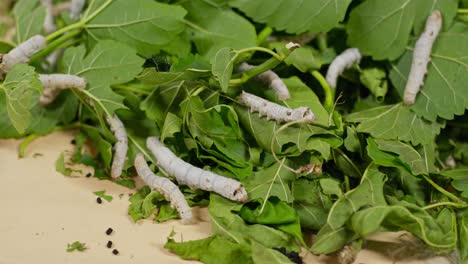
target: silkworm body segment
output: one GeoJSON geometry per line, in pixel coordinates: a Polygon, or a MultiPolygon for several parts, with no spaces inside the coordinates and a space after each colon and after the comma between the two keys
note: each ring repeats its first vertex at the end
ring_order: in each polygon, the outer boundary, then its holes
{"type": "Polygon", "coordinates": [[[41,35],[35,35],[22,43],[3,56],[2,61],[1,70],[4,72],[8,72],[15,64],[22,63],[26,63],[30,61],[31,56],[38,52],[46,46],[46,39],[41,35]]]}
{"type": "MultiPolygon", "coordinates": [[[[288,88],[277,74],[271,70],[268,70],[256,76],[256,79],[264,83],[268,84],[270,88],[274,90],[277,96],[278,100],[282,100],[280,101],[286,100],[290,98],[290,94],[288,88]]],[[[252,69],[256,67],[247,63],[244,62],[239,65],[239,71],[243,72],[252,69]]]]}
{"type": "Polygon", "coordinates": [[[248,198],[247,192],[240,182],[196,167],[184,161],[176,156],[170,149],[166,147],[155,137],[149,137],[147,140],[147,146],[156,158],[159,166],[170,175],[174,176],[180,184],[184,184],[192,188],[215,192],[231,200],[242,202],[246,202],[248,198]]]}
{"type": "Polygon", "coordinates": [[[85,89],[86,85],[86,79],[82,78],[78,76],[67,74],[40,74],[39,78],[42,84],[44,91],[39,100],[41,105],[47,105],[51,103],[58,96],[61,91],[65,89],[76,88],[81,90],[85,89]]]}
{"type": "Polygon", "coordinates": [[[166,178],[161,177],[157,176],[151,171],[146,162],[146,161],[141,153],[136,155],[134,162],[135,168],[138,174],[149,187],[157,191],[163,195],[166,200],[170,201],[172,207],[176,209],[179,213],[183,224],[189,224],[193,222],[192,210],[187,203],[183,194],[173,182],[166,178]]]}
{"type": "Polygon", "coordinates": [[[111,174],[112,178],[117,178],[121,176],[125,161],[128,149],[128,139],[125,127],[121,120],[114,113],[114,117],[107,116],[106,119],[110,127],[110,128],[117,140],[114,146],[114,153],[111,170],[111,174]]]}
{"type": "Polygon", "coordinates": [[[333,60],[328,69],[326,76],[326,80],[328,84],[329,84],[331,88],[335,89],[337,85],[337,80],[339,76],[347,69],[351,67],[355,63],[361,60],[362,56],[357,48],[349,48],[344,51],[333,60]]]}
{"type": "Polygon", "coordinates": [[[442,17],[439,10],[435,10],[427,19],[424,31],[416,42],[413,54],[413,59],[410,71],[404,92],[403,99],[404,103],[408,105],[414,104],[418,92],[423,84],[424,78],[427,71],[427,66],[430,61],[430,56],[433,44],[435,41],[440,31],[442,24],[442,17]]]}
{"type": "Polygon", "coordinates": [[[44,6],[46,10],[46,14],[44,22],[44,31],[49,34],[50,33],[56,30],[56,26],[54,20],[53,9],[53,5],[52,0],[41,0],[42,5],[44,6]]]}
{"type": "Polygon", "coordinates": [[[279,123],[283,123],[288,122],[297,121],[301,120],[305,122],[312,122],[315,120],[315,116],[313,112],[307,107],[301,107],[293,109],[283,106],[277,104],[269,101],[257,96],[243,91],[239,97],[238,102],[248,107],[251,112],[258,112],[260,116],[266,116],[270,121],[270,119],[274,120],[279,123]]]}

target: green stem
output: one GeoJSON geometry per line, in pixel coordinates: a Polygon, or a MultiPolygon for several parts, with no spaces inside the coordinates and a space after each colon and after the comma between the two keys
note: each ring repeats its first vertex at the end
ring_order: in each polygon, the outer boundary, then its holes
{"type": "Polygon", "coordinates": [[[458,8],[457,13],[462,14],[468,14],[468,9],[466,8],[462,9],[464,8],[460,9],[459,10],[458,8]]]}
{"type": "Polygon", "coordinates": [[[451,202],[440,202],[432,204],[431,204],[422,208],[425,210],[437,207],[444,206],[449,206],[457,208],[467,208],[468,206],[468,204],[462,204],[451,202]]]}
{"type": "Polygon", "coordinates": [[[147,90],[139,89],[131,86],[120,84],[116,84],[118,85],[112,85],[111,88],[121,90],[137,93],[137,94],[148,95],[152,92],[147,90]]]}
{"type": "Polygon", "coordinates": [[[31,61],[34,61],[40,58],[49,54],[55,50],[63,44],[68,40],[74,37],[80,33],[80,31],[74,31],[70,33],[62,36],[59,38],[49,43],[46,48],[42,49],[42,50],[35,54],[31,57],[31,61]]]}
{"type": "Polygon", "coordinates": [[[327,34],[322,32],[323,33],[319,33],[317,37],[317,44],[321,52],[325,51],[328,47],[327,40],[327,34]]]}
{"type": "Polygon", "coordinates": [[[463,203],[458,197],[451,193],[446,190],[433,181],[428,176],[424,175],[422,175],[424,179],[436,189],[443,194],[448,198],[452,200],[457,203],[463,203]]]}
{"type": "Polygon", "coordinates": [[[246,71],[242,73],[241,78],[235,79],[231,79],[229,83],[231,85],[238,85],[242,84],[246,82],[252,78],[266,71],[274,68],[282,62],[282,60],[279,60],[275,57],[269,59],[263,63],[250,70],[246,71]]]}
{"type": "Polygon", "coordinates": [[[83,26],[89,22],[89,21],[93,19],[106,8],[114,1],[112,0],[108,0],[102,5],[94,12],[89,16],[85,17],[81,22],[83,25],[83,26]]]}
{"type": "Polygon", "coordinates": [[[351,190],[349,177],[348,175],[344,175],[344,179],[345,191],[346,193],[350,191],[351,190]]]}
{"type": "Polygon", "coordinates": [[[76,23],[60,29],[52,33],[46,37],[47,44],[53,41],[55,39],[68,32],[73,31],[78,29],[79,31],[80,32],[82,28],[83,28],[85,24],[80,21],[76,23]]]}
{"type": "Polygon", "coordinates": [[[266,26],[266,27],[261,30],[257,37],[257,45],[259,46],[272,34],[273,30],[271,27],[266,26]]]}
{"type": "Polygon", "coordinates": [[[320,84],[324,92],[325,97],[324,102],[323,104],[325,109],[330,113],[332,112],[334,102],[335,92],[329,85],[326,80],[320,72],[316,70],[315,70],[310,73],[316,78],[316,79],[320,84]]]}
{"type": "Polygon", "coordinates": [[[28,145],[37,138],[41,136],[42,135],[35,134],[31,134],[22,141],[19,147],[19,158],[23,158],[25,155],[25,150],[28,145]]]}
{"type": "Polygon", "coordinates": [[[283,58],[281,56],[269,49],[261,47],[251,47],[249,48],[242,49],[240,50],[236,50],[237,55],[248,52],[253,51],[259,51],[267,53],[271,55],[278,60],[280,60],[280,62],[283,58]]]}

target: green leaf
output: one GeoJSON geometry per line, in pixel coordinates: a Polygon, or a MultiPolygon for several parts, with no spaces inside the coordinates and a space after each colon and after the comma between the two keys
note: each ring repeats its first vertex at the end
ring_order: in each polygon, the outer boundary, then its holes
{"type": "Polygon", "coordinates": [[[283,166],[284,160],[280,163],[276,162],[271,166],[256,172],[246,180],[244,184],[250,200],[262,199],[262,207],[259,213],[262,213],[266,205],[266,203],[271,196],[275,196],[281,200],[291,203],[294,199],[292,195],[289,183],[295,179],[295,174],[283,166]]]}
{"type": "MultiPolygon", "coordinates": [[[[169,5],[150,0],[135,0],[130,2],[126,0],[113,0],[111,4],[85,25],[86,30],[92,39],[111,39],[125,43],[137,49],[139,53],[150,55],[153,50],[170,44],[176,40],[177,35],[181,33],[185,28],[184,19],[186,12],[182,7],[175,5],[169,5]]],[[[89,10],[94,10],[104,3],[102,1],[93,1],[90,5],[89,10]]],[[[85,20],[92,12],[87,11],[84,16],[85,20]]]]}
{"type": "Polygon", "coordinates": [[[369,0],[362,3],[351,11],[347,29],[349,46],[358,48],[362,54],[371,55],[374,59],[379,60],[388,59],[393,60],[399,57],[403,53],[409,39],[410,34],[415,17],[417,5],[415,0],[396,0],[389,2],[374,0],[369,0]]]}
{"type": "Polygon", "coordinates": [[[340,186],[340,182],[337,180],[330,178],[322,178],[324,179],[320,179],[319,181],[322,191],[325,195],[334,195],[338,197],[341,197],[343,194],[342,190],[340,186]]]}
{"type": "Polygon", "coordinates": [[[239,215],[234,212],[239,212],[242,205],[228,200],[216,194],[211,194],[210,199],[210,203],[208,209],[211,217],[212,227],[212,232],[219,235],[241,244],[248,243],[249,240],[253,240],[268,248],[277,247],[285,247],[288,251],[292,250],[297,251],[298,247],[293,237],[281,231],[264,225],[257,224],[249,225],[245,223],[239,215]]]}
{"type": "Polygon", "coordinates": [[[104,138],[101,134],[99,129],[95,127],[83,125],[81,129],[93,142],[97,148],[98,152],[98,154],[101,158],[103,162],[103,164],[106,168],[110,168],[113,155],[112,148],[112,144],[104,138]]]}
{"type": "Polygon", "coordinates": [[[142,69],[143,59],[136,55],[136,51],[132,48],[124,44],[110,40],[104,40],[98,42],[94,48],[87,54],[84,45],[67,49],[64,54],[62,61],[62,67],[66,73],[74,74],[82,77],[86,79],[88,83],[86,93],[90,97],[109,114],[112,115],[115,110],[121,108],[126,108],[123,104],[123,97],[112,91],[109,85],[128,82],[135,78],[142,69]]]}
{"type": "Polygon", "coordinates": [[[388,89],[388,83],[386,79],[387,74],[383,69],[379,68],[368,68],[360,70],[360,80],[362,84],[368,88],[371,93],[378,101],[382,101],[387,93],[388,89]]]}
{"type": "Polygon", "coordinates": [[[160,206],[158,213],[155,218],[155,221],[159,223],[174,219],[176,219],[180,217],[178,212],[177,212],[176,208],[173,208],[169,203],[165,203],[160,206]]]}
{"type": "Polygon", "coordinates": [[[406,106],[399,104],[388,105],[377,107],[362,111],[349,114],[345,118],[346,122],[358,123],[357,132],[366,133],[370,133],[373,137],[378,139],[399,140],[412,143],[413,145],[426,144],[433,141],[436,135],[440,134],[440,129],[445,125],[435,122],[429,122],[419,117],[406,106]]]}
{"type": "Polygon", "coordinates": [[[330,148],[341,146],[342,140],[331,131],[318,126],[302,124],[288,127],[283,130],[279,133],[275,133],[281,126],[274,121],[268,120],[263,117],[259,117],[257,113],[252,113],[244,107],[237,106],[235,109],[239,117],[239,120],[242,126],[255,140],[260,147],[271,153],[271,142],[274,136],[275,140],[273,146],[273,150],[276,154],[289,155],[298,155],[303,152],[309,150],[313,150],[318,152],[326,159],[330,159],[330,148]]]}
{"type": "MultiPolygon", "coordinates": [[[[447,119],[453,119],[455,115],[462,115],[468,107],[468,87],[465,85],[468,81],[468,57],[465,56],[468,52],[468,27],[464,24],[455,24],[449,32],[441,33],[434,44],[431,55],[431,60],[428,66],[428,72],[415,103],[411,108],[414,112],[430,121],[436,121],[437,117],[441,117],[447,119]]],[[[400,94],[402,95],[406,85],[407,77],[411,67],[413,51],[409,49],[392,67],[390,74],[390,79],[400,94]]]]}
{"type": "Polygon", "coordinates": [[[458,224],[459,240],[459,250],[460,258],[462,261],[462,263],[466,263],[468,259],[468,217],[466,216],[462,216],[457,219],[458,224]]]}
{"type": "Polygon", "coordinates": [[[15,19],[16,29],[16,42],[19,44],[23,42],[33,36],[41,33],[43,28],[44,20],[46,11],[44,7],[39,3],[39,0],[20,0],[14,5],[13,14],[15,19]]]}
{"type": "Polygon", "coordinates": [[[468,198],[468,168],[458,168],[460,169],[456,169],[439,172],[439,174],[448,177],[452,178],[452,186],[457,190],[461,192],[461,196],[465,198],[468,198]]]}
{"type": "Polygon", "coordinates": [[[97,196],[102,198],[109,202],[111,202],[113,199],[113,197],[109,195],[104,194],[107,192],[104,190],[100,191],[98,191],[94,192],[95,196],[96,194],[97,196]]]}
{"type": "Polygon", "coordinates": [[[173,138],[175,133],[181,132],[183,121],[179,117],[174,114],[170,112],[169,111],[166,118],[165,118],[163,126],[161,130],[161,141],[163,141],[167,138],[173,138]]]}
{"type": "Polygon", "coordinates": [[[294,206],[300,219],[301,225],[309,229],[316,230],[320,229],[321,227],[325,225],[328,213],[332,205],[330,197],[323,194],[318,181],[310,181],[306,179],[299,179],[294,181],[292,189],[294,198],[294,206]]]}
{"type": "Polygon", "coordinates": [[[362,177],[360,185],[354,189],[346,193],[335,202],[330,211],[327,218],[327,224],[321,228],[311,249],[314,254],[327,254],[335,251],[341,248],[347,241],[350,237],[349,233],[345,230],[344,226],[351,216],[357,212],[363,207],[368,206],[386,205],[385,198],[383,192],[383,186],[386,180],[386,176],[378,171],[378,169],[372,163],[367,169],[362,177]],[[335,241],[331,241],[331,239],[338,239],[335,241]]]}
{"type": "Polygon", "coordinates": [[[233,52],[231,48],[223,48],[216,52],[212,66],[212,73],[217,79],[221,86],[222,92],[227,92],[230,79],[232,74],[234,61],[237,57],[235,52],[233,52]]]}
{"type": "Polygon", "coordinates": [[[246,222],[251,223],[255,223],[269,225],[276,225],[294,223],[298,219],[295,210],[285,202],[275,197],[271,197],[264,203],[266,204],[263,212],[260,212],[262,203],[265,202],[260,198],[254,202],[250,202],[242,207],[240,211],[240,215],[246,222]]]}
{"type": "Polygon", "coordinates": [[[188,95],[190,91],[185,82],[181,81],[182,82],[174,82],[162,85],[152,91],[152,93],[144,100],[142,102],[139,108],[145,112],[148,119],[156,121],[159,127],[163,127],[164,125],[165,119],[169,112],[178,115],[180,111],[179,106],[180,104],[188,95]]]}
{"type": "Polygon", "coordinates": [[[73,171],[72,169],[66,167],[65,162],[65,157],[63,151],[59,156],[55,163],[55,167],[56,171],[60,173],[65,176],[71,176],[71,175],[73,171]]]}
{"type": "Polygon", "coordinates": [[[344,145],[346,149],[347,150],[351,152],[356,152],[360,151],[361,147],[361,144],[355,127],[353,126],[347,126],[346,129],[346,137],[344,140],[344,145]]]}
{"type": "Polygon", "coordinates": [[[447,31],[452,25],[452,23],[457,13],[458,4],[459,0],[436,0],[430,1],[422,0],[418,0],[417,4],[418,8],[417,7],[415,18],[413,30],[418,36],[424,29],[427,17],[435,10],[439,10],[442,14],[442,21],[443,31],[447,31]]]}
{"type": "Polygon", "coordinates": [[[338,22],[342,21],[346,13],[347,8],[351,1],[349,0],[341,0],[337,1],[331,0],[309,1],[289,0],[272,1],[264,0],[251,1],[246,0],[234,0],[229,2],[230,5],[239,9],[255,21],[259,23],[264,23],[280,31],[284,30],[289,33],[300,33],[308,31],[313,32],[326,32],[330,30],[338,24],[338,22]]]}
{"type": "Polygon", "coordinates": [[[289,55],[284,61],[288,65],[292,65],[300,71],[303,72],[307,72],[320,69],[322,65],[328,62],[322,58],[324,56],[320,52],[313,48],[309,46],[303,46],[292,51],[289,55]]]}
{"type": "Polygon", "coordinates": [[[268,248],[267,248],[261,244],[254,241],[252,241],[252,255],[253,263],[258,264],[291,264],[292,262],[284,255],[276,250],[268,248]]]}
{"type": "Polygon", "coordinates": [[[32,109],[37,103],[37,97],[42,91],[42,86],[33,67],[22,64],[18,64],[13,67],[11,71],[7,75],[5,81],[0,86],[0,92],[4,92],[6,108],[11,123],[18,132],[18,133],[23,134],[32,122],[32,109]]]}
{"type": "Polygon", "coordinates": [[[204,239],[182,242],[176,242],[171,236],[163,247],[175,253],[184,259],[191,260],[198,260],[208,264],[216,264],[220,263],[227,264],[244,263],[249,264],[253,264],[251,257],[251,250],[247,244],[236,243],[226,238],[216,235],[204,239]]]}
{"type": "Polygon", "coordinates": [[[87,250],[86,244],[78,241],[76,241],[71,244],[67,244],[67,248],[66,251],[68,252],[72,252],[76,250],[77,251],[82,252],[86,250],[87,250]]]}
{"type": "MultiPolygon", "coordinates": [[[[435,160],[430,158],[432,155],[429,153],[425,152],[422,154],[420,153],[410,145],[399,141],[378,139],[373,140],[369,137],[367,142],[374,141],[380,150],[396,154],[401,163],[405,165],[410,171],[414,175],[428,174],[436,170],[434,163],[435,160]]],[[[428,145],[423,147],[429,151],[435,151],[428,145]]]]}
{"type": "Polygon", "coordinates": [[[134,222],[138,221],[138,220],[146,218],[145,214],[143,210],[143,204],[145,197],[146,197],[151,193],[151,189],[147,186],[144,186],[136,193],[132,195],[129,199],[130,203],[128,211],[129,216],[130,215],[134,222]]]}
{"type": "Polygon", "coordinates": [[[229,9],[219,9],[201,0],[195,0],[184,3],[184,7],[189,11],[186,21],[191,38],[195,44],[198,52],[206,58],[212,58],[219,49],[227,47],[235,49],[239,49],[256,46],[256,35],[254,26],[246,19],[229,9]]]}
{"type": "Polygon", "coordinates": [[[456,229],[453,223],[454,214],[447,208],[439,212],[438,216],[434,218],[425,210],[417,206],[404,202],[397,202],[398,205],[386,206],[376,206],[362,210],[354,214],[351,219],[351,223],[352,229],[356,231],[360,236],[364,237],[379,230],[383,227],[393,228],[398,227],[402,230],[407,230],[424,241],[428,245],[437,250],[443,250],[447,251],[453,249],[456,245],[457,240],[456,229]]]}

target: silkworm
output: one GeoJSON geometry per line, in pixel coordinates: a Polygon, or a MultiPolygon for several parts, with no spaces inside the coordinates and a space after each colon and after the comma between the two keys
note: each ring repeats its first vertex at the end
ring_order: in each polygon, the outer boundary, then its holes
{"type": "Polygon", "coordinates": [[[86,85],[86,79],[74,75],[66,74],[40,74],[39,77],[43,87],[43,94],[41,95],[39,100],[40,104],[44,106],[49,104],[54,101],[56,97],[60,94],[61,91],[65,89],[76,88],[81,90],[85,89],[86,85]]]}
{"type": "Polygon", "coordinates": [[[113,117],[105,116],[107,121],[110,126],[110,128],[117,140],[114,146],[114,154],[112,163],[111,174],[112,178],[116,178],[120,177],[124,166],[128,149],[128,140],[126,130],[124,125],[115,113],[113,117]]]}
{"type": "Polygon", "coordinates": [[[326,79],[331,88],[336,89],[338,76],[342,74],[345,70],[349,68],[355,63],[361,60],[362,56],[357,48],[349,48],[344,51],[334,59],[330,65],[326,74],[326,79]]]}
{"type": "Polygon", "coordinates": [[[22,43],[13,49],[2,57],[1,67],[0,71],[7,72],[16,64],[21,63],[26,63],[30,61],[31,56],[38,52],[46,46],[46,39],[41,35],[35,35],[22,43]]]}
{"type": "Polygon", "coordinates": [[[412,63],[410,71],[404,92],[403,100],[405,104],[410,105],[414,104],[418,93],[423,83],[425,74],[427,73],[427,66],[430,60],[430,56],[433,44],[439,34],[442,24],[442,17],[439,10],[435,10],[427,19],[424,31],[416,42],[414,50],[412,63]]]}
{"type": "Polygon", "coordinates": [[[48,34],[55,31],[56,29],[53,12],[53,5],[52,0],[41,0],[42,5],[45,7],[46,13],[43,28],[44,26],[44,32],[48,34]]]}
{"type": "Polygon", "coordinates": [[[246,202],[248,198],[247,192],[240,182],[211,172],[206,170],[201,169],[190,164],[177,157],[170,149],[166,147],[155,137],[149,137],[147,140],[147,146],[157,160],[158,166],[170,175],[175,177],[178,183],[186,185],[192,188],[215,192],[231,200],[242,202],[246,202]]]}
{"type": "MultiPolygon", "coordinates": [[[[270,88],[274,90],[278,99],[282,101],[290,98],[290,94],[288,88],[277,74],[271,70],[268,70],[256,76],[256,79],[264,83],[268,84],[270,88]]],[[[251,69],[255,68],[256,67],[247,63],[244,62],[240,64],[238,68],[241,72],[250,70],[251,69]]]]}
{"type": "Polygon", "coordinates": [[[268,120],[274,120],[279,123],[298,121],[301,120],[305,122],[312,122],[315,120],[315,116],[313,112],[307,107],[303,107],[295,108],[294,109],[279,105],[252,94],[243,91],[238,100],[239,103],[248,107],[251,112],[258,112],[260,116],[266,116],[268,120]]]}
{"type": "Polygon", "coordinates": [[[70,11],[70,18],[73,20],[77,20],[79,17],[83,9],[85,4],[85,0],[71,0],[70,11]]]}
{"type": "Polygon", "coordinates": [[[183,224],[189,224],[193,222],[192,211],[187,202],[183,194],[173,182],[166,178],[157,176],[154,174],[148,166],[145,159],[141,153],[140,153],[135,156],[134,165],[137,173],[150,188],[155,190],[162,194],[171,204],[171,206],[177,210],[181,218],[183,224]]]}

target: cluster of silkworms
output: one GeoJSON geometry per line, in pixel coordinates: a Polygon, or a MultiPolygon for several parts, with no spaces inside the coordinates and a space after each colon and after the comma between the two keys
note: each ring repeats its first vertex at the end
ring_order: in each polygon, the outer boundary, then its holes
{"type": "Polygon", "coordinates": [[[423,83],[424,77],[427,72],[427,66],[430,61],[430,56],[433,44],[435,41],[440,31],[442,24],[442,17],[439,10],[435,10],[427,19],[424,31],[416,42],[414,50],[412,63],[410,71],[404,92],[403,99],[404,103],[408,105],[414,104],[417,95],[423,83]]]}
{"type": "Polygon", "coordinates": [[[302,121],[306,123],[314,122],[315,116],[313,112],[307,107],[301,107],[292,109],[272,102],[252,94],[243,91],[238,100],[239,103],[248,107],[251,112],[258,112],[260,116],[266,116],[268,120],[274,120],[279,123],[291,122],[296,121],[302,121]]]}

